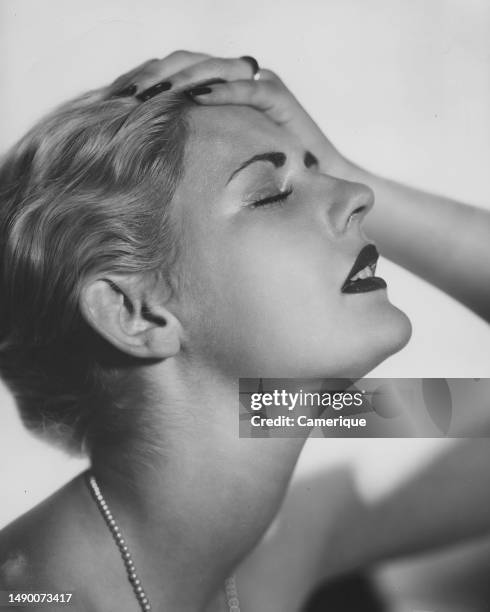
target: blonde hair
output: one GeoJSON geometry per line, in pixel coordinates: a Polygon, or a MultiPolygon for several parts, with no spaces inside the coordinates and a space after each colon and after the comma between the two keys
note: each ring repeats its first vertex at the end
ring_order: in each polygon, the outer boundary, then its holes
{"type": "Polygon", "coordinates": [[[27,427],[75,452],[89,451],[98,442],[105,442],[124,433],[124,414],[114,421],[121,370],[131,366],[130,361],[95,334],[81,316],[79,309],[79,294],[84,279],[96,272],[156,272],[175,289],[176,280],[172,272],[178,254],[179,238],[170,213],[173,194],[182,176],[185,145],[188,132],[186,111],[190,104],[184,94],[165,93],[143,103],[133,98],[110,97],[113,90],[120,87],[119,78],[112,87],[92,91],[62,105],[36,124],[4,157],[0,166],[0,374],[16,398],[22,419],[27,427]]]}

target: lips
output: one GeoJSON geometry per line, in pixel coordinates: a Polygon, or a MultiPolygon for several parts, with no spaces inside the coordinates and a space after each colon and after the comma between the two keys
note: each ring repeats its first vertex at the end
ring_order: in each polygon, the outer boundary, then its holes
{"type": "Polygon", "coordinates": [[[386,282],[380,277],[374,275],[379,254],[374,244],[368,244],[362,248],[345,280],[341,290],[344,293],[361,293],[378,289],[382,289],[387,287],[386,282]]]}

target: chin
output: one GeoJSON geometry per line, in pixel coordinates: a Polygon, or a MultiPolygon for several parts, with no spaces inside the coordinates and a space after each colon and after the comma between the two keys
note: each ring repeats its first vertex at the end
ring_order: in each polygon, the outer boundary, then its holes
{"type": "Polygon", "coordinates": [[[373,325],[371,329],[370,337],[363,340],[363,347],[359,346],[357,352],[358,358],[354,363],[350,362],[349,366],[345,368],[345,376],[355,380],[363,377],[385,360],[405,347],[409,341],[412,334],[412,325],[407,315],[402,311],[395,307],[391,306],[389,316],[384,315],[382,323],[378,325],[373,325]]]}
{"type": "Polygon", "coordinates": [[[392,306],[392,313],[389,321],[385,322],[384,328],[377,337],[378,351],[376,357],[373,358],[373,362],[368,372],[392,355],[398,352],[408,344],[412,334],[412,325],[410,320],[406,314],[396,307],[392,306]]]}
{"type": "Polygon", "coordinates": [[[402,319],[401,328],[402,326],[402,331],[400,335],[400,347],[396,350],[399,350],[405,346],[409,341],[412,335],[413,328],[410,320],[406,313],[398,309],[397,309],[400,314],[400,318],[402,319]]]}

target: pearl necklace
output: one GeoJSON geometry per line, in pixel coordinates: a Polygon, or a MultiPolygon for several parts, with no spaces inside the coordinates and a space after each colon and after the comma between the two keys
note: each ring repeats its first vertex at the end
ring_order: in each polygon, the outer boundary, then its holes
{"type": "MultiPolygon", "coordinates": [[[[86,482],[93,497],[118,547],[125,566],[128,578],[140,607],[143,612],[151,612],[152,608],[148,598],[142,586],[139,578],[129,549],[102,493],[95,477],[90,471],[86,471],[86,482]]],[[[225,594],[229,612],[240,612],[240,606],[239,602],[235,576],[233,575],[225,580],[225,594]]]]}

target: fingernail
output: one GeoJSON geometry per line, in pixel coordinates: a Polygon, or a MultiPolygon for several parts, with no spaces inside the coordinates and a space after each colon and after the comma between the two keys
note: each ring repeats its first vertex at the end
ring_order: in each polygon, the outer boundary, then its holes
{"type": "Polygon", "coordinates": [[[212,92],[212,88],[207,86],[198,86],[187,91],[186,93],[192,97],[197,96],[208,94],[212,92]]]}
{"type": "Polygon", "coordinates": [[[132,96],[136,93],[137,89],[137,85],[133,83],[130,83],[132,84],[126,86],[122,89],[113,94],[112,97],[119,97],[132,96]]]}
{"type": "Polygon", "coordinates": [[[163,81],[158,83],[151,87],[145,90],[136,96],[136,98],[144,102],[158,94],[168,90],[172,87],[172,83],[169,81],[163,81]]]}
{"type": "Polygon", "coordinates": [[[216,84],[223,84],[228,82],[221,78],[211,78],[200,83],[189,89],[184,91],[184,94],[192,101],[197,102],[193,97],[207,94],[212,93],[213,89],[209,86],[216,84]]]}

